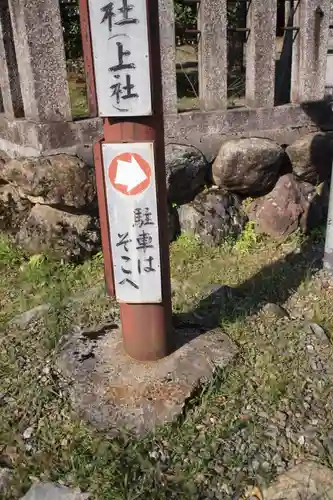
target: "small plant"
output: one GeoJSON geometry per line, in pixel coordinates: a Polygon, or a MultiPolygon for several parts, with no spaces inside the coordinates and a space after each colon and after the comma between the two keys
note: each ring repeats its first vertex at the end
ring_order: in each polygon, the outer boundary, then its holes
{"type": "Polygon", "coordinates": [[[10,266],[15,265],[22,261],[23,255],[12,243],[5,238],[0,238],[0,266],[10,266]]]}
{"type": "Polygon", "coordinates": [[[178,238],[177,242],[177,246],[183,250],[189,255],[193,255],[197,253],[200,249],[202,245],[199,238],[194,235],[192,235],[189,233],[184,233],[178,238]]]}
{"type": "Polygon", "coordinates": [[[32,256],[31,256],[27,263],[27,266],[34,268],[40,267],[43,263],[44,264],[47,259],[46,255],[42,254],[36,254],[32,256]]]}
{"type": "Polygon", "coordinates": [[[248,214],[250,209],[250,207],[252,203],[254,200],[254,198],[249,197],[245,199],[244,200],[242,203],[242,207],[245,213],[248,214]]]}
{"type": "Polygon", "coordinates": [[[104,252],[100,251],[96,253],[93,258],[93,261],[97,263],[102,263],[104,259],[103,253],[104,252]]]}
{"type": "Polygon", "coordinates": [[[239,239],[236,243],[234,248],[241,254],[248,254],[251,249],[260,241],[261,237],[256,233],[255,228],[255,222],[251,221],[246,224],[246,225],[239,239]]]}
{"type": "Polygon", "coordinates": [[[309,235],[311,240],[314,244],[324,244],[326,235],[326,231],[324,226],[318,226],[320,227],[316,227],[311,230],[309,235]]]}

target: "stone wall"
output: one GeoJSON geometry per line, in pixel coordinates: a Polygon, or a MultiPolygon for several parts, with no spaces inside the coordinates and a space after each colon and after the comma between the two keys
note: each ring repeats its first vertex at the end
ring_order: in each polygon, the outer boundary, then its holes
{"type": "MultiPolygon", "coordinates": [[[[226,141],[221,137],[218,155],[211,161],[196,147],[170,143],[166,148],[166,172],[169,208],[169,240],[173,240],[182,232],[190,233],[206,244],[219,245],[227,238],[240,236],[249,219],[258,231],[275,238],[285,237],[298,229],[304,232],[325,221],[328,201],[328,185],[333,157],[333,134],[317,132],[301,137],[288,146],[283,147],[271,139],[258,137],[234,139],[226,141]]],[[[100,250],[100,236],[96,192],[93,167],[76,156],[59,154],[45,157],[11,159],[2,154],[0,173],[0,231],[8,235],[29,254],[45,253],[55,258],[78,261],[100,250]]]]}

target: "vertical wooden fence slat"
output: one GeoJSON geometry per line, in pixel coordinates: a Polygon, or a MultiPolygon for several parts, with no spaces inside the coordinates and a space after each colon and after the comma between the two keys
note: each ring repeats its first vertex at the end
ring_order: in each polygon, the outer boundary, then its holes
{"type": "Polygon", "coordinates": [[[8,4],[8,0],[1,0],[0,3],[0,83],[2,94],[2,100],[5,116],[10,119],[17,117],[19,118],[24,116],[23,104],[18,71],[14,44],[13,39],[12,26],[8,4]]]}
{"type": "Polygon", "coordinates": [[[252,0],[249,6],[247,18],[247,26],[250,30],[248,34],[246,49],[246,102],[249,107],[257,108],[262,107],[274,107],[275,71],[276,47],[276,28],[277,6],[277,0],[252,0]]]}
{"type": "Polygon", "coordinates": [[[161,58],[162,76],[163,98],[164,114],[170,114],[177,113],[177,92],[176,69],[176,57],[175,34],[175,19],[174,4],[173,0],[159,0],[159,16],[160,32],[161,58]]]}
{"type": "Polygon", "coordinates": [[[59,4],[59,0],[28,0],[9,0],[15,46],[25,117],[37,121],[68,121],[72,119],[65,58],[63,34],[59,4]]]}
{"type": "Polygon", "coordinates": [[[294,22],[294,26],[299,26],[299,31],[295,39],[293,50],[293,66],[292,89],[291,93],[292,97],[292,102],[300,102],[320,100],[324,97],[325,89],[326,71],[330,16],[331,0],[300,0],[296,13],[294,22]]]}
{"type": "Polygon", "coordinates": [[[199,93],[201,109],[208,111],[227,108],[227,0],[202,0],[199,7],[198,28],[200,30],[199,51],[199,93]]]}

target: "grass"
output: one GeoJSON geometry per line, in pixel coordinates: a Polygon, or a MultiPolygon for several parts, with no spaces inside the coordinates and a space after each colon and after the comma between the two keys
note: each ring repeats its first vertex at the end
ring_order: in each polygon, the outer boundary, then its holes
{"type": "MultiPolygon", "coordinates": [[[[3,461],[13,468],[12,482],[5,500],[19,498],[35,479],[58,481],[90,491],[95,500],[173,499],[212,498],[231,498],[231,493],[241,492],[248,482],[255,483],[260,480],[250,470],[248,464],[259,454],[264,457],[270,446],[261,414],[271,418],[289,400],[295,405],[301,404],[303,383],[307,367],[299,336],[300,321],[279,321],[262,312],[262,305],[267,302],[285,303],[297,291],[311,317],[333,332],[333,316],[330,290],[318,288],[311,278],[313,247],[322,243],[322,234],[318,231],[308,240],[300,236],[293,237],[282,244],[256,237],[250,224],[238,242],[228,241],[219,248],[206,247],[194,238],[184,235],[171,246],[172,277],[175,288],[173,299],[174,310],[180,313],[195,312],[215,325],[220,325],[239,346],[239,356],[233,366],[223,372],[217,372],[216,377],[188,407],[182,419],[138,440],[125,434],[116,439],[107,439],[79,419],[67,398],[68,384],[56,370],[54,361],[61,336],[76,325],[90,326],[118,316],[117,306],[103,293],[103,266],[101,254],[80,266],[50,261],[41,255],[28,259],[6,240],[0,240],[0,268],[3,276],[0,285],[0,466],[3,461]],[[25,310],[46,302],[53,307],[42,319],[34,320],[27,329],[14,328],[9,321],[25,310]],[[237,446],[238,436],[244,436],[244,449],[237,446]],[[29,440],[23,437],[28,428],[31,433],[29,440]],[[221,286],[225,295],[216,290],[221,286]],[[292,252],[300,246],[301,252],[292,252]],[[178,282],[180,271],[183,281],[178,282]]],[[[304,450],[294,444],[286,453],[286,460],[293,456],[304,456],[304,450]]],[[[274,466],[260,476],[269,482],[276,473],[274,466]]]]}
{"type": "Polygon", "coordinates": [[[72,112],[72,116],[75,118],[83,118],[89,116],[88,104],[86,86],[85,82],[79,81],[75,78],[75,75],[71,75],[69,79],[69,89],[70,97],[72,112]]]}

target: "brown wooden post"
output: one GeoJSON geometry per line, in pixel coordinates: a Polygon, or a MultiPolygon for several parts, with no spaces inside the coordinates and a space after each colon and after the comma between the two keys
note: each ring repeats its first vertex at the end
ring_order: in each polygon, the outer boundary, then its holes
{"type": "MultiPolygon", "coordinates": [[[[137,18],[142,14],[136,4],[132,5],[126,0],[115,0],[112,4],[98,0],[80,0],[90,7],[89,16],[92,48],[87,37],[82,38],[85,45],[85,61],[89,60],[88,52],[93,53],[99,115],[104,117],[104,140],[101,146],[95,146],[95,156],[104,256],[108,264],[113,261],[113,271],[106,268],[106,274],[114,275],[114,286],[120,308],[124,348],[131,357],[143,361],[159,360],[173,351],[173,339],[169,255],[167,199],[165,173],[164,130],[159,27],[158,0],[142,0],[141,9],[146,10],[147,26],[143,26],[144,16],[137,18]],[[149,254],[142,254],[142,262],[138,258],[138,249],[134,231],[135,219],[128,224],[129,216],[132,212],[127,208],[134,203],[136,210],[156,210],[157,221],[147,218],[146,223],[151,224],[157,235],[156,241],[149,235],[149,246],[158,248],[159,262],[153,261],[149,254]],[[129,187],[123,179],[134,161],[138,169],[146,163],[137,153],[133,152],[135,148],[148,149],[152,144],[153,158],[150,164],[151,170],[149,175],[139,171],[139,184],[129,187]],[[160,276],[160,283],[154,278],[161,291],[145,288],[148,299],[141,302],[135,299],[141,296],[134,278],[135,272],[143,284],[144,277],[160,276]],[[131,46],[131,35],[147,32],[149,52],[145,55],[146,40],[142,40],[142,50],[135,52],[140,40],[131,46]],[[150,193],[152,206],[144,208],[140,204],[146,191],[150,193]],[[149,59],[147,86],[142,87],[145,76],[145,62],[149,59]],[[139,63],[131,61],[132,52],[137,54],[139,63]],[[144,109],[143,116],[135,116],[136,109],[144,109]],[[135,66],[140,63],[138,74],[140,81],[136,79],[135,66]],[[116,178],[111,178],[113,165],[116,165],[116,178]],[[107,35],[104,39],[96,40],[103,32],[107,35]],[[127,295],[134,298],[130,301],[123,300],[127,295]],[[123,271],[123,279],[119,282],[119,275],[123,271]],[[114,54],[118,54],[117,61],[114,60],[114,54]],[[101,62],[104,56],[105,69],[101,62]],[[118,174],[120,166],[124,169],[118,174]],[[124,254],[119,253],[121,246],[124,254]],[[130,31],[133,26],[137,31],[130,31]]],[[[134,174],[127,178],[132,182],[134,174]]],[[[88,13],[88,8],[80,11],[88,13]]],[[[109,284],[113,280],[109,275],[109,284]]],[[[113,287],[109,286],[109,294],[113,287]]]]}

